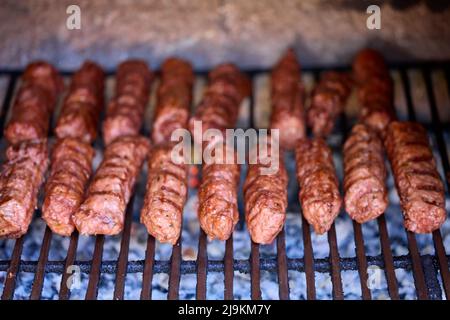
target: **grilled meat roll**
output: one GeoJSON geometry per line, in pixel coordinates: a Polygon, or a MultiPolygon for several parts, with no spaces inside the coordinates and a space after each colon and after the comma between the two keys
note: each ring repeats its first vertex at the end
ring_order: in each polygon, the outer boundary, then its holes
{"type": "Polygon", "coordinates": [[[387,191],[385,186],[386,172],[384,157],[383,143],[376,133],[366,125],[362,124],[358,124],[353,127],[350,135],[344,145],[344,170],[345,208],[350,217],[360,223],[363,223],[373,219],[384,213],[388,203],[387,191]]]}
{"type": "MultiPolygon", "coordinates": [[[[224,133],[227,128],[234,128],[238,117],[239,109],[240,105],[245,97],[249,95],[251,88],[249,79],[243,74],[232,64],[222,64],[212,70],[209,75],[209,83],[202,100],[196,109],[194,116],[190,119],[189,126],[191,132],[194,133],[194,121],[201,121],[203,133],[208,129],[218,129],[224,133]]],[[[194,134],[194,141],[198,137],[194,134]]],[[[194,142],[201,144],[201,141],[194,142]]]]}
{"type": "Polygon", "coordinates": [[[72,220],[72,216],[79,207],[84,199],[85,189],[92,172],[92,161],[96,151],[87,143],[74,138],[66,138],[57,141],[52,151],[50,175],[47,181],[45,189],[45,196],[42,208],[42,217],[53,232],[65,236],[71,235],[75,228],[72,220]]]}
{"type": "Polygon", "coordinates": [[[304,101],[304,89],[301,83],[300,66],[293,50],[289,50],[281,59],[277,64],[271,74],[271,99],[272,109],[270,121],[270,129],[279,129],[280,137],[280,144],[282,148],[289,150],[294,148],[297,141],[305,136],[304,101]]]}
{"type": "Polygon", "coordinates": [[[420,124],[412,122],[402,122],[394,121],[388,126],[385,144],[403,211],[405,227],[412,232],[421,233],[429,233],[439,228],[444,222],[446,218],[444,188],[443,183],[436,168],[436,165],[426,131],[420,124]]]}
{"type": "MultiPolygon", "coordinates": [[[[227,164],[215,162],[211,163],[205,163],[202,168],[202,180],[199,190],[199,202],[198,215],[201,227],[210,238],[224,240],[229,238],[238,220],[237,199],[237,191],[239,176],[239,167],[234,160],[233,164],[227,164]]],[[[209,83],[202,101],[190,121],[190,128],[194,135],[194,141],[206,148],[212,147],[217,142],[211,141],[202,145],[202,141],[195,141],[197,137],[194,131],[194,121],[202,121],[203,133],[208,129],[216,129],[224,133],[227,128],[233,128],[236,124],[240,104],[250,91],[250,81],[233,64],[222,64],[209,73],[209,83]]]]}
{"type": "Polygon", "coordinates": [[[37,198],[40,187],[43,181],[48,164],[47,143],[47,139],[29,140],[8,147],[6,154],[6,161],[3,165],[0,177],[0,237],[18,238],[26,233],[31,222],[35,208],[37,207],[37,198]]]}
{"type": "Polygon", "coordinates": [[[388,124],[395,119],[393,103],[393,82],[390,76],[389,71],[381,54],[374,50],[370,49],[364,49],[357,54],[353,64],[353,75],[358,87],[358,97],[361,108],[359,117],[360,121],[379,133],[383,138],[388,124]]]}
{"type": "Polygon", "coordinates": [[[331,151],[324,140],[320,138],[315,138],[311,140],[305,138],[300,140],[296,148],[297,177],[300,188],[299,196],[303,214],[306,219],[313,227],[316,233],[322,234],[329,230],[333,222],[339,213],[341,206],[341,200],[339,192],[339,184],[336,175],[331,151]]]}
{"type": "Polygon", "coordinates": [[[104,84],[105,76],[103,71],[100,66],[87,60],[82,66],[73,76],[68,95],[65,98],[57,123],[55,130],[56,135],[59,139],[66,138],[77,138],[82,140],[87,143],[92,143],[95,139],[97,135],[97,128],[100,114],[103,107],[104,99],[104,84]]]}
{"type": "Polygon", "coordinates": [[[36,62],[28,65],[22,77],[22,83],[16,97],[12,108],[11,117],[5,129],[4,134],[9,143],[16,144],[27,140],[47,138],[48,131],[51,115],[55,107],[58,95],[63,87],[62,79],[54,67],[47,63],[43,62],[36,62]]]}
{"type": "Polygon", "coordinates": [[[106,115],[103,125],[103,136],[105,144],[107,145],[117,138],[123,136],[134,135],[138,135],[143,123],[145,108],[149,99],[151,83],[153,76],[145,62],[138,60],[129,60],[120,64],[118,70],[116,77],[116,83],[115,96],[110,102],[107,108],[106,115]]]}
{"type": "Polygon", "coordinates": [[[239,182],[240,168],[235,160],[232,164],[212,163],[205,163],[202,167],[202,179],[198,193],[199,202],[198,215],[201,227],[210,239],[226,240],[230,237],[239,218],[237,202],[237,190],[239,182]]]}
{"type": "Polygon", "coordinates": [[[149,233],[155,237],[159,242],[176,244],[181,234],[182,218],[183,210],[187,195],[187,165],[183,164],[177,164],[172,161],[172,152],[174,144],[168,143],[164,143],[156,146],[152,148],[148,162],[148,169],[146,193],[143,206],[141,212],[141,221],[146,227],[149,233]]]}
{"type": "Polygon", "coordinates": [[[325,137],[331,133],[337,118],[344,110],[346,102],[351,92],[351,81],[349,76],[345,73],[333,72],[325,72],[314,89],[312,95],[311,105],[307,112],[307,118],[308,124],[312,129],[314,136],[325,137]]]}
{"type": "Polygon", "coordinates": [[[96,235],[94,234],[114,235],[119,233],[123,230],[125,210],[131,196],[133,188],[143,162],[147,156],[150,146],[149,140],[141,136],[127,136],[115,139],[105,150],[104,157],[89,186],[87,192],[87,196],[79,208],[74,214],[72,218],[76,227],[81,234],[96,235]]]}
{"type": "MultiPolygon", "coordinates": [[[[269,169],[272,163],[269,158],[265,159],[259,156],[256,164],[249,164],[246,179],[243,187],[244,195],[246,217],[246,221],[249,232],[253,242],[261,244],[270,244],[282,229],[286,218],[287,198],[287,185],[288,179],[286,170],[282,159],[277,158],[278,168],[272,172],[264,172],[263,169],[269,169]]],[[[272,150],[269,144],[267,149],[272,150]]]]}
{"type": "Polygon", "coordinates": [[[174,130],[187,127],[192,97],[192,92],[194,77],[191,64],[183,60],[174,58],[169,58],[162,65],[161,81],[157,93],[157,104],[153,124],[152,139],[155,144],[166,142],[170,142],[171,135],[174,130]]]}

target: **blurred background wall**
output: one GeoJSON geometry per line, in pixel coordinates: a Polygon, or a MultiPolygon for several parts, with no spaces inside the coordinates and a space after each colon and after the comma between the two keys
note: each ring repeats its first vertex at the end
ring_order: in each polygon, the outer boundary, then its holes
{"type": "Polygon", "coordinates": [[[77,68],[86,58],[96,60],[108,69],[114,68],[121,60],[131,57],[145,58],[154,68],[166,57],[172,55],[184,57],[194,62],[197,69],[204,69],[224,61],[232,61],[245,68],[269,68],[286,47],[293,46],[304,65],[344,65],[349,63],[354,53],[361,47],[368,46],[380,49],[390,61],[431,60],[450,60],[450,4],[446,1],[363,1],[341,0],[334,1],[318,0],[303,1],[297,0],[179,0],[167,1],[145,0],[1,0],[0,5],[0,68],[21,68],[33,59],[47,59],[63,70],[77,68]],[[366,27],[367,7],[372,4],[380,5],[381,11],[381,30],[370,30],[366,27]],[[81,8],[81,30],[68,30],[66,26],[67,15],[66,8],[73,3],[81,8]]]}

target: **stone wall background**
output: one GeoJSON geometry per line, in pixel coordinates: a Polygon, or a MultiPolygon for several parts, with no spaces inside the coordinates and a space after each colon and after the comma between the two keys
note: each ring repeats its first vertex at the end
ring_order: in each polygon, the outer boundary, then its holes
{"type": "Polygon", "coordinates": [[[63,69],[75,69],[86,59],[94,59],[108,69],[112,69],[121,61],[130,57],[144,58],[155,68],[165,58],[174,54],[191,60],[197,69],[205,69],[224,61],[232,61],[244,68],[269,68],[286,47],[293,46],[305,66],[348,64],[356,51],[362,47],[368,46],[380,49],[390,61],[441,60],[450,59],[450,5],[445,1],[391,1],[311,0],[307,1],[291,0],[177,0],[169,1],[141,0],[2,0],[0,4],[0,68],[22,68],[33,59],[46,59],[63,69]],[[81,7],[82,30],[66,30],[66,7],[71,4],[77,4],[81,7]],[[367,30],[366,25],[366,7],[371,4],[381,5],[382,30],[367,30]]]}

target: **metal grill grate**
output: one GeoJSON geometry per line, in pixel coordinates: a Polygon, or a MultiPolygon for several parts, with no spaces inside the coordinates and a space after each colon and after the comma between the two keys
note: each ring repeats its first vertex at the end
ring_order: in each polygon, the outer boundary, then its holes
{"type": "MultiPolygon", "coordinates": [[[[173,247],[170,260],[155,260],[155,238],[148,236],[144,260],[128,261],[130,245],[133,209],[135,197],[132,197],[127,209],[125,224],[121,237],[120,250],[117,260],[103,262],[102,257],[105,240],[104,236],[96,236],[92,261],[77,261],[76,256],[79,237],[77,233],[71,235],[65,261],[48,261],[49,253],[52,236],[50,229],[46,227],[41,246],[38,261],[25,261],[21,259],[25,236],[16,240],[9,260],[0,261],[0,271],[7,272],[1,299],[13,299],[19,272],[29,272],[35,275],[29,298],[40,300],[46,273],[62,274],[59,299],[69,299],[71,293],[65,284],[70,274],[66,273],[68,266],[75,265],[79,266],[81,271],[89,275],[85,299],[97,299],[101,274],[115,274],[114,299],[124,299],[125,281],[127,273],[142,273],[142,284],[141,299],[151,299],[153,274],[164,273],[169,274],[168,299],[175,299],[179,297],[181,274],[197,274],[196,299],[207,299],[207,278],[209,272],[222,272],[224,276],[224,299],[233,299],[233,288],[234,272],[250,273],[251,295],[252,300],[261,299],[261,271],[268,271],[278,276],[279,299],[289,299],[290,295],[288,269],[305,273],[307,299],[315,299],[317,292],[315,276],[319,273],[329,273],[332,284],[332,298],[343,299],[342,272],[350,270],[357,271],[359,275],[362,299],[372,299],[371,292],[367,284],[368,274],[368,266],[378,266],[384,270],[390,299],[399,299],[400,295],[395,270],[400,269],[412,270],[418,299],[442,299],[450,297],[450,281],[449,262],[440,231],[435,231],[432,236],[435,255],[420,255],[415,235],[406,231],[409,250],[409,255],[393,255],[392,247],[384,215],[377,219],[381,254],[376,256],[367,256],[364,244],[363,230],[360,224],[353,222],[355,250],[355,256],[350,258],[340,258],[335,224],[328,233],[329,256],[325,258],[314,258],[310,227],[300,213],[299,217],[302,221],[302,239],[304,247],[304,254],[302,258],[291,258],[286,255],[285,232],[283,228],[276,241],[276,255],[268,257],[260,257],[260,246],[252,242],[250,259],[234,260],[233,236],[225,244],[224,260],[208,260],[206,234],[201,231],[199,236],[197,261],[183,260],[181,242],[173,247]]],[[[400,73],[409,119],[415,121],[416,117],[412,96],[413,90],[407,73],[412,68],[419,70],[424,79],[427,97],[431,115],[432,127],[428,126],[436,138],[439,155],[446,177],[447,191],[450,187],[450,167],[444,135],[444,126],[440,120],[431,76],[431,72],[437,70],[444,71],[449,95],[450,95],[450,65],[446,63],[393,66],[393,70],[400,73]]],[[[0,132],[3,132],[3,127],[20,71],[1,71],[0,76],[8,78],[2,109],[0,115],[0,132]]],[[[344,138],[348,130],[347,120],[344,115],[339,126],[340,133],[344,138]]],[[[250,127],[254,127],[254,96],[250,100],[250,127]]],[[[305,72],[311,72],[316,80],[323,69],[306,69],[305,72]]],[[[248,72],[253,80],[260,72],[248,72]]],[[[65,72],[66,76],[72,72],[65,72]]]]}

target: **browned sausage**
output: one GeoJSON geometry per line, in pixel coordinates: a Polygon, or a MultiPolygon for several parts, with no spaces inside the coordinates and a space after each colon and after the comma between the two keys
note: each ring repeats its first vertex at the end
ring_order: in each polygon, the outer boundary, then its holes
{"type": "Polygon", "coordinates": [[[169,58],[164,62],[162,66],[161,83],[158,89],[157,103],[153,125],[152,136],[153,142],[157,144],[165,142],[170,142],[171,135],[174,130],[181,128],[186,128],[188,122],[192,97],[192,92],[194,77],[191,65],[187,62],[183,60],[174,58],[169,58]]]}
{"type": "MultiPolygon", "coordinates": [[[[251,87],[249,79],[243,74],[233,64],[222,64],[212,70],[209,75],[209,83],[203,98],[197,107],[194,116],[190,119],[189,126],[192,133],[194,126],[194,121],[201,121],[203,133],[208,129],[217,129],[223,132],[227,129],[234,128],[238,117],[239,109],[240,105],[245,97],[250,93],[251,87]]],[[[201,143],[201,141],[196,141],[196,143],[201,143]]]]}
{"type": "Polygon", "coordinates": [[[75,229],[72,220],[72,215],[79,207],[83,200],[86,186],[92,171],[92,161],[95,153],[93,148],[89,144],[74,138],[66,138],[57,141],[52,152],[50,174],[45,189],[45,196],[42,208],[42,217],[53,232],[65,236],[69,236],[75,229]]]}
{"type": "Polygon", "coordinates": [[[364,49],[356,55],[353,65],[353,74],[358,86],[358,96],[361,106],[359,120],[379,133],[382,136],[384,136],[387,125],[395,119],[393,103],[393,83],[384,59],[379,52],[371,49],[364,49]]]}
{"type": "Polygon", "coordinates": [[[240,169],[238,164],[224,164],[214,163],[212,164],[204,164],[202,167],[202,179],[198,194],[199,200],[198,217],[202,228],[210,239],[226,240],[230,237],[239,218],[237,203],[237,191],[239,180],[240,169]]]}
{"type": "Polygon", "coordinates": [[[313,227],[316,233],[322,234],[328,231],[340,211],[342,201],[340,197],[338,179],[337,179],[331,151],[324,140],[320,138],[315,138],[311,140],[306,138],[299,141],[296,150],[297,177],[300,188],[299,196],[303,214],[306,219],[313,227]]]}
{"type": "Polygon", "coordinates": [[[363,124],[357,124],[353,128],[351,133],[344,145],[344,172],[345,208],[351,218],[361,223],[374,219],[385,212],[388,202],[387,191],[385,186],[386,172],[384,157],[383,143],[376,133],[371,129],[363,124]]]}
{"type": "Polygon", "coordinates": [[[439,228],[444,222],[446,218],[444,187],[443,183],[436,168],[436,164],[430,146],[426,130],[420,124],[413,122],[402,122],[394,121],[388,126],[385,144],[388,155],[394,176],[397,189],[403,210],[405,227],[412,232],[421,233],[429,233],[439,228]]]}
{"type": "Polygon", "coordinates": [[[7,150],[6,161],[3,165],[0,177],[0,237],[18,238],[26,233],[30,224],[37,205],[37,198],[39,189],[44,179],[44,175],[48,165],[47,144],[47,139],[30,140],[9,146],[7,150]]]}
{"type": "Polygon", "coordinates": [[[308,124],[312,129],[314,136],[325,137],[331,133],[337,118],[344,110],[346,101],[350,94],[351,90],[351,82],[350,78],[346,73],[332,72],[325,72],[316,86],[313,91],[311,99],[311,104],[307,112],[307,118],[308,124]]]}
{"type": "Polygon", "coordinates": [[[87,143],[92,143],[95,139],[97,135],[97,130],[99,118],[104,102],[104,71],[96,64],[87,60],[82,66],[73,76],[68,95],[65,98],[57,123],[55,130],[56,135],[59,139],[66,138],[77,138],[82,140],[87,143]]]}
{"type": "Polygon", "coordinates": [[[140,60],[129,60],[120,64],[116,78],[116,89],[115,96],[109,103],[106,113],[106,117],[103,124],[103,136],[105,144],[107,145],[120,136],[137,135],[142,127],[145,110],[149,97],[150,91],[150,87],[153,76],[145,62],[140,60]]]}
{"type": "Polygon", "coordinates": [[[54,67],[47,63],[43,62],[36,62],[28,65],[22,77],[22,83],[16,97],[12,108],[11,117],[5,129],[4,134],[9,143],[15,144],[27,140],[47,138],[48,131],[51,115],[55,107],[58,95],[62,89],[63,85],[62,79],[59,75],[54,67]]]}
{"type": "Polygon", "coordinates": [[[93,178],[93,180],[89,186],[87,192],[87,197],[73,216],[73,221],[76,227],[81,234],[93,235],[97,234],[112,235],[118,234],[122,231],[124,223],[125,210],[132,193],[133,188],[143,162],[147,156],[150,146],[149,140],[141,136],[127,136],[118,138],[108,145],[105,151],[103,159],[93,178]]]}
{"type": "Polygon", "coordinates": [[[148,162],[148,169],[146,193],[144,200],[144,204],[141,211],[141,221],[146,227],[149,233],[155,237],[158,241],[176,244],[181,234],[182,216],[183,210],[187,195],[187,165],[183,164],[177,164],[172,161],[172,151],[174,144],[170,143],[165,143],[155,146],[152,150],[148,162]]]}
{"type": "Polygon", "coordinates": [[[305,136],[304,101],[304,90],[301,82],[300,69],[300,65],[293,50],[289,50],[281,59],[277,64],[271,74],[271,98],[272,110],[270,122],[270,129],[279,129],[281,147],[285,149],[290,150],[294,148],[297,141],[305,136]]]}
{"type": "MultiPolygon", "coordinates": [[[[271,164],[276,165],[267,161],[270,159],[262,159],[260,155],[256,164],[249,164],[246,179],[243,187],[246,215],[246,221],[249,232],[253,242],[261,244],[270,244],[282,229],[286,218],[287,198],[287,173],[283,161],[279,157],[277,158],[278,168],[274,168],[273,172],[265,172],[261,169],[268,168],[271,164]]],[[[271,150],[270,143],[267,148],[271,150]]]]}
{"type": "MultiPolygon", "coordinates": [[[[231,164],[213,163],[209,164],[205,163],[202,168],[202,180],[199,190],[199,202],[198,215],[201,227],[210,238],[224,240],[229,238],[238,220],[237,199],[237,191],[239,175],[239,166],[235,162],[231,164]]],[[[250,81],[233,64],[222,64],[209,73],[209,83],[202,101],[198,107],[194,116],[190,121],[190,128],[193,133],[193,121],[202,121],[203,132],[208,129],[217,129],[223,133],[228,128],[234,128],[238,117],[239,106],[243,100],[250,92],[250,81]]],[[[199,144],[203,141],[194,141],[199,144]]],[[[204,143],[202,147],[208,147],[204,143]]]]}

